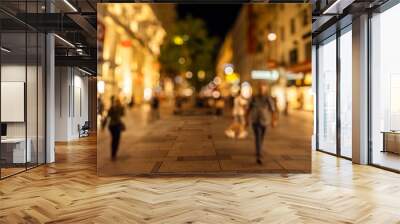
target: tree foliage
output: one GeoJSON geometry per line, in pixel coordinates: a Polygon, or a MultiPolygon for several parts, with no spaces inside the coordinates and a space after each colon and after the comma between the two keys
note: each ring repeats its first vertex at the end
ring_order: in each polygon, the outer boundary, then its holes
{"type": "Polygon", "coordinates": [[[204,21],[197,18],[188,17],[177,21],[171,33],[169,33],[161,48],[161,51],[159,59],[161,64],[161,74],[165,76],[174,77],[178,75],[183,74],[189,71],[193,74],[192,78],[187,78],[188,82],[198,90],[213,79],[214,73],[215,63],[214,57],[218,40],[217,38],[209,36],[204,21]],[[204,79],[200,79],[197,75],[200,70],[205,71],[206,75],[204,79]],[[173,41],[177,38],[183,40],[183,44],[177,44],[173,41]]]}

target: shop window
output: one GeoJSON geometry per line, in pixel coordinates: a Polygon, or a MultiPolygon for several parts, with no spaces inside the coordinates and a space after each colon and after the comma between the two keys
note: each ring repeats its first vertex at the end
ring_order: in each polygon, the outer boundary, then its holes
{"type": "Polygon", "coordinates": [[[372,69],[371,76],[371,107],[372,111],[370,113],[372,141],[371,159],[373,164],[397,170],[400,170],[400,104],[398,99],[400,94],[400,64],[398,58],[398,52],[400,52],[400,45],[397,43],[400,38],[400,32],[393,28],[398,26],[398,21],[400,21],[400,4],[399,4],[379,14],[374,15],[371,20],[372,38],[371,36],[372,44],[371,65],[372,69]]]}

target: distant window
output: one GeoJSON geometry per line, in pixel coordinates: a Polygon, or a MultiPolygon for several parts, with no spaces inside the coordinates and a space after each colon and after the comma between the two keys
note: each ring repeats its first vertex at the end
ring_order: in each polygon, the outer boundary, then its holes
{"type": "Polygon", "coordinates": [[[262,48],[264,48],[262,43],[260,42],[258,42],[256,48],[256,52],[258,53],[262,53],[264,49],[262,48]]]}
{"type": "Polygon", "coordinates": [[[308,10],[306,9],[304,9],[302,15],[303,13],[303,26],[307,26],[309,23],[308,10]]]}
{"type": "Polygon", "coordinates": [[[297,48],[295,48],[291,50],[290,53],[289,57],[290,64],[297,64],[298,60],[298,52],[297,48]]]}
{"type": "Polygon", "coordinates": [[[294,34],[296,31],[295,23],[295,19],[292,18],[290,21],[291,33],[292,34],[294,34]]]}
{"type": "Polygon", "coordinates": [[[312,42],[307,42],[305,45],[305,57],[307,61],[311,61],[312,54],[311,43],[312,42]]]}

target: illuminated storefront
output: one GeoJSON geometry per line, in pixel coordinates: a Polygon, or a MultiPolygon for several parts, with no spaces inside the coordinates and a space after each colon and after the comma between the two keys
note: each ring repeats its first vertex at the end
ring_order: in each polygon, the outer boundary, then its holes
{"type": "Polygon", "coordinates": [[[132,103],[139,104],[149,99],[155,90],[160,87],[160,78],[158,56],[160,52],[160,48],[166,33],[149,4],[100,4],[98,8],[98,20],[103,26],[104,40],[102,46],[102,57],[99,58],[100,62],[99,80],[104,86],[100,93],[106,107],[109,106],[109,100],[112,95],[117,96],[125,103],[132,103]]]}

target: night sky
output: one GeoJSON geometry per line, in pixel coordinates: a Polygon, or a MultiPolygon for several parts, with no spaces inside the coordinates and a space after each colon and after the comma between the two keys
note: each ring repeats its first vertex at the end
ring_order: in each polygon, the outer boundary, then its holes
{"type": "Polygon", "coordinates": [[[235,21],[240,9],[241,4],[177,4],[178,17],[183,20],[186,16],[191,15],[195,18],[199,18],[203,19],[206,23],[208,31],[211,36],[217,36],[220,42],[223,42],[224,38],[231,28],[235,21]]]}

